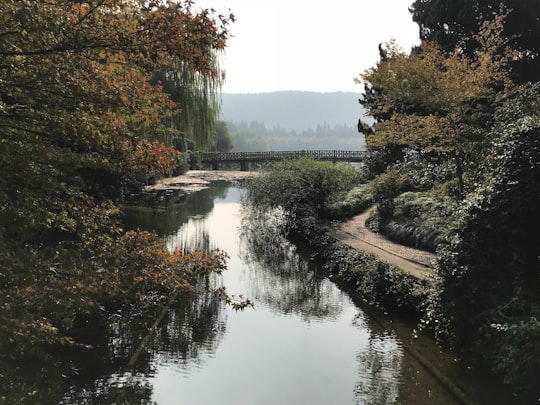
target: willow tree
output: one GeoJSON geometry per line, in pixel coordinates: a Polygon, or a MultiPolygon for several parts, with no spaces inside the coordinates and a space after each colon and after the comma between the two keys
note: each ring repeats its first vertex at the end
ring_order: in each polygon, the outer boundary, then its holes
{"type": "Polygon", "coordinates": [[[215,129],[219,112],[219,99],[221,87],[225,77],[220,67],[219,52],[212,52],[209,60],[211,68],[210,72],[202,72],[194,69],[190,64],[178,59],[172,59],[170,65],[155,73],[152,80],[155,84],[160,82],[164,92],[168,94],[173,101],[179,108],[164,118],[163,123],[169,128],[163,141],[182,151],[189,149],[203,150],[216,141],[215,136],[215,129]]]}

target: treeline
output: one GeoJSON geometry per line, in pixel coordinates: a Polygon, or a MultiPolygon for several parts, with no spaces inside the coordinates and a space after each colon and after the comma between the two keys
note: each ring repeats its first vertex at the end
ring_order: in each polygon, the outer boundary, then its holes
{"type": "Polygon", "coordinates": [[[364,149],[364,145],[363,138],[358,133],[357,129],[347,125],[348,124],[331,126],[326,123],[319,124],[313,129],[311,128],[300,131],[288,130],[279,126],[274,126],[268,129],[265,124],[253,121],[249,122],[243,121],[239,123],[227,122],[227,126],[231,135],[234,140],[234,151],[241,151],[296,150],[360,150],[364,149]]]}
{"type": "Polygon", "coordinates": [[[363,107],[357,103],[360,94],[351,92],[337,92],[323,93],[303,91],[275,91],[277,92],[246,94],[232,94],[228,93],[222,94],[221,113],[223,120],[235,123],[256,121],[263,124],[268,128],[279,126],[286,129],[300,132],[309,128],[314,128],[326,122],[330,126],[341,125],[345,123],[354,125],[359,115],[363,114],[363,107]]]}

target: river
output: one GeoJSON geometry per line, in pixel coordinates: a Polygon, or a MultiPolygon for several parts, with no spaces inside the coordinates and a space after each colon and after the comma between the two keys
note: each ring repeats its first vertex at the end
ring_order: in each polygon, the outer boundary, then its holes
{"type": "Polygon", "coordinates": [[[83,377],[64,394],[62,404],[97,404],[221,405],[414,404],[460,404],[460,400],[410,353],[409,346],[414,345],[451,375],[457,374],[470,385],[466,388],[474,403],[509,403],[485,382],[477,383],[463,370],[442,354],[434,344],[417,336],[410,326],[375,310],[366,310],[327,278],[315,262],[269,228],[247,220],[240,202],[242,189],[226,185],[218,185],[190,195],[182,201],[166,200],[160,208],[136,210],[129,217],[128,226],[155,231],[167,237],[169,249],[223,249],[229,254],[228,269],[223,275],[207,278],[199,292],[181,300],[169,308],[154,333],[148,334],[149,327],[158,314],[152,313],[128,318],[119,314],[106,338],[107,348],[95,362],[95,371],[83,377]],[[203,292],[223,285],[230,295],[242,295],[254,301],[254,307],[236,312],[213,294],[203,292]],[[139,343],[145,336],[150,340],[134,358],[139,343]]]}

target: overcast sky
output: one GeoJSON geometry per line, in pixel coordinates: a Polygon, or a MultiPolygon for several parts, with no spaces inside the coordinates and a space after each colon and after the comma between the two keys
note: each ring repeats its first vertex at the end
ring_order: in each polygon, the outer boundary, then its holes
{"type": "Polygon", "coordinates": [[[283,90],[298,90],[323,92],[340,91],[362,92],[362,87],[353,81],[361,72],[375,64],[379,57],[378,44],[394,38],[406,50],[418,42],[418,27],[412,21],[408,8],[413,0],[333,0],[325,2],[318,0],[200,0],[195,3],[225,13],[230,9],[237,19],[230,29],[232,36],[226,51],[223,64],[226,72],[226,83],[222,92],[233,93],[256,93],[283,90]]]}

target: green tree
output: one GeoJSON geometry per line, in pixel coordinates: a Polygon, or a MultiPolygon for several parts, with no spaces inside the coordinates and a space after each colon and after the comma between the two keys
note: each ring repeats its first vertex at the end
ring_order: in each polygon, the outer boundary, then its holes
{"type": "Polygon", "coordinates": [[[540,16],[540,2],[533,0],[415,0],[410,9],[414,21],[419,25],[421,39],[437,43],[444,51],[451,52],[458,48],[465,52],[471,57],[483,46],[476,38],[482,23],[500,13],[501,6],[509,12],[502,35],[505,43],[520,52],[523,57],[512,61],[513,69],[513,79],[521,83],[538,80],[540,69],[540,32],[538,28],[540,16]]]}
{"type": "Polygon", "coordinates": [[[234,147],[234,141],[233,137],[229,131],[226,122],[222,121],[218,121],[215,129],[216,133],[214,150],[221,152],[230,152],[234,147]]]}

